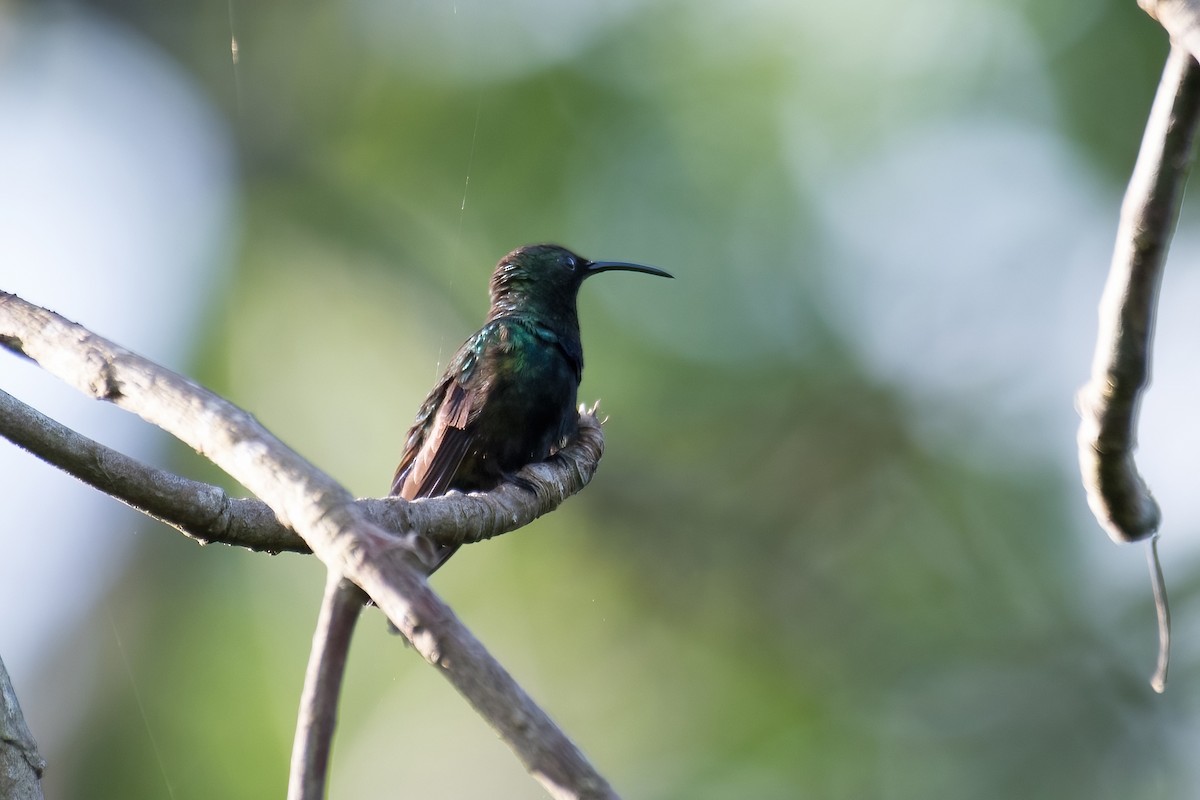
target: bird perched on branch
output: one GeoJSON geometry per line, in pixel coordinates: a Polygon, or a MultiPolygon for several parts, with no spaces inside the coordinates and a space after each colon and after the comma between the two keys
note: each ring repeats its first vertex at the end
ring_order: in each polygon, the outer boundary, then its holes
{"type": "MultiPolygon", "coordinates": [[[[624,262],[590,261],[556,245],[541,244],[518,248],[499,261],[490,281],[491,306],[484,326],[461,346],[421,407],[408,436],[390,492],[407,500],[440,495],[452,490],[471,491],[491,489],[526,464],[545,460],[577,431],[577,392],[584,366],[577,309],[577,292],[585,279],[604,271],[625,270],[673,278],[668,272],[652,267],[624,262]]],[[[457,546],[440,547],[432,573],[457,550],[457,546]]]]}

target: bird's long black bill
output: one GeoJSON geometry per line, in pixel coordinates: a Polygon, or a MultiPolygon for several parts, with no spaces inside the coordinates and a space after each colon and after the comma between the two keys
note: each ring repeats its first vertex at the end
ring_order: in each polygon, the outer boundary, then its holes
{"type": "Polygon", "coordinates": [[[587,268],[587,274],[590,275],[606,271],[614,270],[639,272],[669,278],[674,278],[673,275],[663,270],[645,265],[627,262],[603,261],[599,262],[591,262],[587,268]]]}

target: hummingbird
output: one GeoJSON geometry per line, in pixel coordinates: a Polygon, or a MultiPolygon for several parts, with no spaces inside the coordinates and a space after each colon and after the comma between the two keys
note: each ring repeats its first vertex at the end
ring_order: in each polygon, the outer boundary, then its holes
{"type": "MultiPolygon", "coordinates": [[[[577,309],[577,293],[586,278],[607,271],[623,270],[673,278],[667,271],[635,263],[588,260],[558,245],[540,244],[516,248],[498,262],[490,280],[490,309],[483,327],[463,343],[421,406],[408,435],[389,494],[410,500],[454,491],[488,491],[525,465],[543,460],[559,449],[577,431],[577,393],[583,370],[583,355],[577,309]]],[[[458,546],[443,546],[438,550],[431,574],[453,555],[458,546]]]]}

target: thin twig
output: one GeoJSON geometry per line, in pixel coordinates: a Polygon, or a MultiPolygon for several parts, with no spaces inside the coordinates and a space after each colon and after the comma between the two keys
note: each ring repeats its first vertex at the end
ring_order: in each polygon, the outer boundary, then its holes
{"type": "Polygon", "coordinates": [[[1166,587],[1162,567],[1157,548],[1157,534],[1148,540],[1147,558],[1149,567],[1155,604],[1159,635],[1159,648],[1155,671],[1151,679],[1151,687],[1160,694],[1165,691],[1169,668],[1171,637],[1171,625],[1169,604],[1166,592],[1166,587]]]}
{"type": "Polygon", "coordinates": [[[307,667],[293,748],[287,800],[321,800],[324,796],[340,691],[353,630],[366,598],[359,588],[330,571],[307,667]]]}
{"type": "MultiPolygon", "coordinates": [[[[62,425],[0,390],[0,435],[71,475],[138,510],[173,527],[202,544],[222,543],[265,552],[311,552],[304,540],[278,520],[269,506],[256,498],[233,498],[219,487],[157,469],[107,447],[62,425]]],[[[393,532],[420,531],[438,545],[473,543],[512,531],[551,511],[590,482],[603,451],[603,433],[594,413],[581,415],[578,436],[546,462],[528,466],[517,473],[515,480],[487,493],[430,498],[409,503],[394,497],[357,500],[369,520],[393,532]],[[533,485],[534,494],[524,489],[533,485]]]]}
{"type": "Polygon", "coordinates": [[[0,343],[33,359],[44,368],[90,396],[112,402],[182,439],[267,503],[283,523],[293,528],[329,568],[362,588],[430,664],[434,664],[519,757],[529,771],[555,798],[611,798],[617,795],[568,738],[530,698],[427,585],[408,543],[372,523],[343,487],[279,441],[246,412],[183,377],[119,347],[60,316],[11,295],[0,293],[0,343]]]}
{"type": "Polygon", "coordinates": [[[1173,44],[1150,114],[1139,153],[1122,205],[1114,253],[1100,307],[1100,325],[1090,381],[1080,391],[1077,400],[1082,419],[1078,435],[1080,467],[1089,505],[1098,521],[1114,541],[1127,542],[1151,538],[1150,558],[1160,637],[1159,657],[1151,686],[1160,692],[1164,690],[1169,659],[1170,629],[1167,596],[1154,540],[1160,524],[1160,510],[1135,465],[1134,454],[1140,397],[1148,383],[1153,326],[1163,268],[1182,199],[1184,187],[1193,156],[1195,133],[1200,120],[1200,66],[1185,48],[1173,44]]]}

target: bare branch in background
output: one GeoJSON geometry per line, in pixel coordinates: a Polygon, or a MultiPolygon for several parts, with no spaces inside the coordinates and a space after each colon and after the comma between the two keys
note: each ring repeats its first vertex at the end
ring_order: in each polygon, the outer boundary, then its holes
{"type": "MultiPolygon", "coordinates": [[[[1174,45],[1168,58],[1122,207],[1113,258],[1100,306],[1100,324],[1090,381],[1080,390],[1077,401],[1082,419],[1078,439],[1081,470],[1090,508],[1114,542],[1130,542],[1155,536],[1160,523],[1159,509],[1137,469],[1133,456],[1140,398],[1148,382],[1153,324],[1164,262],[1175,225],[1192,156],[1195,130],[1200,116],[1200,66],[1184,48],[1174,45]]],[[[1169,646],[1169,616],[1157,557],[1152,562],[1156,599],[1159,599],[1160,649],[1158,668],[1152,683],[1159,692],[1165,685],[1169,646]]]]}
{"type": "Polygon", "coordinates": [[[1181,45],[1195,57],[1200,59],[1200,0],[1138,0],[1139,6],[1151,16],[1159,21],[1169,34],[1176,45],[1181,45]]]}
{"type": "Polygon", "coordinates": [[[33,737],[25,721],[5,666],[0,659],[0,798],[7,800],[42,800],[43,795],[40,780],[46,764],[39,754],[33,737]]]}
{"type": "Polygon", "coordinates": [[[8,294],[0,294],[0,343],[33,359],[47,370],[92,397],[107,400],[172,433],[218,465],[272,508],[279,520],[296,531],[327,566],[363,589],[430,664],[434,664],[511,748],[533,776],[556,798],[611,798],[617,795],[574,745],[428,587],[408,543],[372,523],[343,487],[284,445],[249,414],[211,392],[52,313],[8,294]]]}

